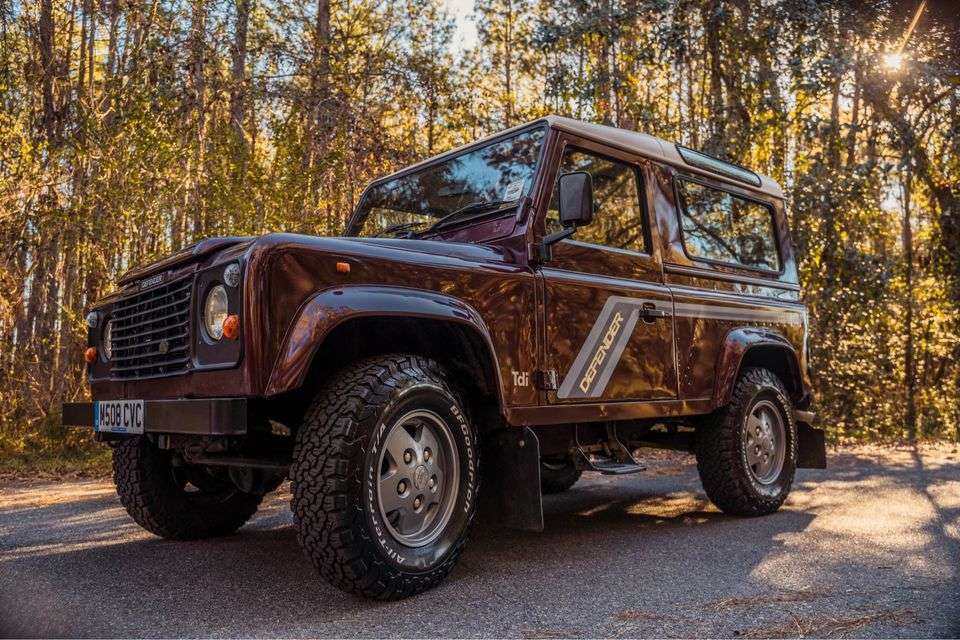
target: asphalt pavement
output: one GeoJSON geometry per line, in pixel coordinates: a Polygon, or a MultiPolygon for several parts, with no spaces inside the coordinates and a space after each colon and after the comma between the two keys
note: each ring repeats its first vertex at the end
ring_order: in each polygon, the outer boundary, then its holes
{"type": "Polygon", "coordinates": [[[540,534],[502,530],[489,518],[479,522],[459,566],[442,586],[412,599],[388,603],[371,602],[341,593],[320,580],[297,547],[284,486],[249,524],[229,538],[195,542],[166,542],[139,529],[126,515],[108,481],[28,482],[0,483],[0,636],[193,637],[577,637],[960,637],[960,455],[951,444],[918,449],[859,448],[830,454],[830,469],[801,471],[785,508],[769,517],[746,519],[724,516],[707,502],[689,457],[657,458],[646,473],[623,477],[588,475],[566,494],[545,498],[546,530],[540,534]]]}

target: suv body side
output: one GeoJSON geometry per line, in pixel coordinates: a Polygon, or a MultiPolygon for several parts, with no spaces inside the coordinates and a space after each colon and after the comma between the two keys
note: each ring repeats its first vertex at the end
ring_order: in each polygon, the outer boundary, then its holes
{"type": "MultiPolygon", "coordinates": [[[[264,402],[290,397],[344,350],[337,341],[376,342],[377,322],[426,321],[449,333],[413,336],[427,352],[451,351],[450,340],[464,341],[464,376],[477,364],[484,370],[476,379],[512,426],[704,415],[722,404],[742,363],[752,353],[779,360],[772,367],[790,374],[786,383],[799,407],[810,397],[803,351],[806,325],[782,201],[767,185],[757,190],[685,165],[676,151],[645,135],[621,144],[616,137],[592,135],[603,128],[553,117],[475,142],[467,148],[538,126],[548,129],[529,201],[515,214],[472,222],[438,233],[435,240],[329,238],[276,234],[214,247],[209,258],[183,266],[163,264],[170,279],[194,274],[196,278],[232,259],[243,263],[240,356],[229,368],[195,366],[182,375],[135,380],[114,379],[101,361],[90,369],[93,399],[245,397],[264,402]],[[564,148],[580,148],[633,166],[639,183],[646,244],[644,251],[632,252],[570,240],[559,243],[554,263],[537,263],[534,250],[545,234],[545,218],[564,148]],[[773,275],[691,258],[684,250],[678,218],[675,178],[680,174],[767,202],[774,209],[782,269],[773,275]],[[607,339],[603,317],[610,298],[623,299],[623,320],[634,328],[616,354],[595,377],[608,377],[602,392],[579,393],[560,388],[576,366],[589,368],[592,356],[587,342],[607,339]],[[639,317],[646,306],[662,314],[652,320],[639,317]],[[349,264],[348,273],[339,272],[337,262],[349,264]]],[[[133,272],[121,282],[129,286],[157,272],[156,268],[133,272]]],[[[129,288],[104,301],[105,313],[116,299],[129,295],[129,288]]],[[[405,170],[409,171],[451,155],[445,154],[405,170]]],[[[197,332],[197,309],[190,321],[197,332]]]]}
{"type": "MultiPolygon", "coordinates": [[[[805,359],[806,320],[782,198],[685,166],[678,166],[559,128],[545,177],[548,184],[555,184],[563,148],[577,148],[632,165],[642,179],[642,212],[648,245],[643,253],[579,242],[576,237],[559,242],[552,261],[537,269],[544,291],[541,330],[544,347],[540,360],[546,373],[556,373],[559,389],[544,389],[539,406],[512,410],[515,423],[540,425],[607,420],[661,418],[708,413],[727,402],[738,373],[746,361],[768,366],[780,374],[799,408],[809,405],[810,388],[805,359]],[[772,212],[781,268],[775,273],[691,257],[684,248],[676,183],[681,177],[764,203],[772,212]],[[612,325],[610,298],[625,299],[627,309],[643,305],[668,312],[647,322],[624,317],[634,331],[626,345],[613,345],[604,364],[610,380],[602,393],[572,399],[562,388],[578,355],[598,353],[612,325]]],[[[545,233],[543,203],[531,228],[534,245],[545,233]]]]}

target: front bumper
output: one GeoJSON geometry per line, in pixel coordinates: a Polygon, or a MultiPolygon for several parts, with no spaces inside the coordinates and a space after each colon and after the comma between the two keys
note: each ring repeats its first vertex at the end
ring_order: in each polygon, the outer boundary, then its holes
{"type": "MultiPolygon", "coordinates": [[[[208,399],[147,400],[143,401],[144,427],[145,433],[158,433],[204,435],[243,435],[247,433],[248,419],[248,400],[243,398],[212,398],[208,399]]],[[[82,402],[80,403],[64,403],[62,409],[63,425],[95,428],[96,402],[82,402]]]]}

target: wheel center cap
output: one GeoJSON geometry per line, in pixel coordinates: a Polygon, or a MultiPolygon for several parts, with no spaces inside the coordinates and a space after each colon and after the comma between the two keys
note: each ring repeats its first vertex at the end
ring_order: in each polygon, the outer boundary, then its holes
{"type": "Polygon", "coordinates": [[[424,465],[419,465],[415,470],[413,479],[415,488],[420,490],[427,486],[429,478],[429,473],[424,465]]]}

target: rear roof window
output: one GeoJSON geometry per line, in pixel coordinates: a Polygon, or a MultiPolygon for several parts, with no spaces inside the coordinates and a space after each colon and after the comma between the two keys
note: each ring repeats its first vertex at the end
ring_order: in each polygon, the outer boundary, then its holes
{"type": "Polygon", "coordinates": [[[703,169],[759,187],[762,183],[760,177],[752,171],[734,164],[713,157],[698,151],[687,148],[680,145],[676,145],[677,150],[685,162],[693,166],[703,169]]]}

